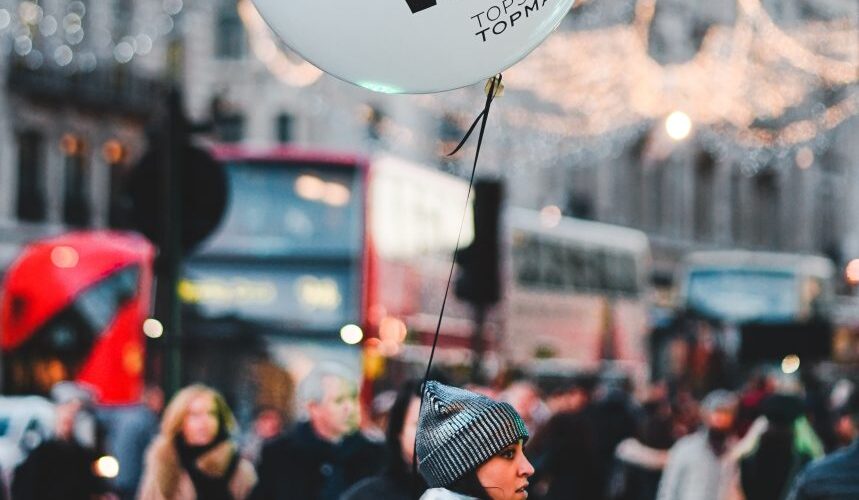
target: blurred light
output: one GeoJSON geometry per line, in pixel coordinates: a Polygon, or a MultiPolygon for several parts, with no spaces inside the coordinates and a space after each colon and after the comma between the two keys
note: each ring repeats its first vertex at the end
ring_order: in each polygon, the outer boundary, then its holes
{"type": "Polygon", "coordinates": [[[91,52],[87,52],[85,53],[79,54],[77,58],[80,70],[85,72],[89,72],[95,70],[97,66],[97,59],[95,55],[91,52]]]}
{"type": "Polygon", "coordinates": [[[74,13],[70,13],[65,16],[63,20],[63,28],[66,33],[73,33],[82,29],[82,20],[80,16],[74,13]]]}
{"type": "Polygon", "coordinates": [[[22,21],[27,24],[34,24],[39,22],[43,14],[43,11],[41,7],[34,3],[29,1],[19,3],[18,10],[19,16],[22,21]]]}
{"type": "Polygon", "coordinates": [[[71,133],[66,133],[61,137],[60,144],[60,149],[63,154],[67,156],[75,156],[81,153],[83,149],[83,142],[81,138],[71,133]]]}
{"type": "Polygon", "coordinates": [[[162,5],[164,12],[172,16],[178,14],[182,11],[183,7],[183,0],[164,0],[162,5]]]}
{"type": "Polygon", "coordinates": [[[84,30],[81,29],[74,32],[66,34],[66,41],[72,45],[76,45],[83,41],[85,34],[84,30]]]}
{"type": "Polygon", "coordinates": [[[126,150],[122,143],[116,139],[110,139],[103,144],[102,151],[102,155],[106,163],[110,165],[120,164],[126,155],[126,150]]]}
{"type": "Polygon", "coordinates": [[[134,48],[129,42],[123,41],[116,45],[113,52],[115,58],[117,62],[123,64],[127,63],[131,61],[134,55],[134,48]]]}
{"type": "Polygon", "coordinates": [[[11,21],[11,16],[8,10],[4,9],[0,9],[0,30],[4,29],[8,27],[11,21]]]}
{"type": "Polygon", "coordinates": [[[71,63],[73,57],[73,53],[71,48],[67,45],[60,45],[54,52],[54,59],[57,64],[62,67],[66,66],[71,63]]]}
{"type": "Polygon", "coordinates": [[[562,218],[562,211],[558,206],[550,205],[543,208],[540,212],[540,217],[541,225],[546,228],[554,228],[559,224],[562,218]]]}
{"type": "Polygon", "coordinates": [[[303,276],[297,280],[295,285],[298,298],[305,305],[313,309],[325,310],[329,311],[338,309],[342,302],[342,297],[337,283],[334,279],[328,278],[319,279],[313,276],[303,276]]]}
{"type": "Polygon", "coordinates": [[[810,168],[814,161],[814,156],[813,151],[808,147],[806,146],[801,148],[797,151],[795,159],[796,163],[799,168],[804,170],[810,168]]]}
{"type": "Polygon", "coordinates": [[[73,2],[69,4],[68,11],[77,15],[82,18],[87,13],[86,5],[82,2],[78,0],[73,2]]]}
{"type": "Polygon", "coordinates": [[[305,174],[298,177],[296,180],[294,189],[299,196],[305,199],[315,201],[321,200],[326,195],[326,183],[317,177],[312,175],[305,174]]]}
{"type": "Polygon", "coordinates": [[[668,116],[665,122],[666,131],[671,138],[677,141],[685,139],[689,136],[692,128],[692,123],[690,117],[685,113],[681,111],[675,111],[668,116]]]}
{"type": "Polygon", "coordinates": [[[136,50],[138,54],[142,55],[146,55],[150,53],[153,47],[153,43],[152,38],[145,34],[139,34],[136,38],[136,50]]]}
{"type": "MultiPolygon", "coordinates": [[[[39,24],[39,29],[42,35],[47,36],[51,36],[55,34],[58,28],[58,23],[55,17],[48,15],[41,20],[39,24]]],[[[0,24],[2,24],[2,20],[0,20],[0,24]]]]}
{"type": "Polygon", "coordinates": [[[333,206],[344,206],[349,202],[351,195],[349,188],[347,186],[337,183],[325,183],[325,192],[323,200],[326,203],[333,206]]]}
{"type": "Polygon", "coordinates": [[[349,324],[340,329],[340,336],[342,340],[346,343],[350,345],[354,345],[360,343],[363,338],[363,333],[362,329],[358,326],[353,324],[349,324]]]}
{"type": "Polygon", "coordinates": [[[63,269],[68,269],[76,267],[79,261],[79,254],[74,248],[66,246],[58,246],[53,248],[50,255],[51,261],[56,267],[63,269]]]}
{"type": "Polygon", "coordinates": [[[26,56],[25,61],[27,67],[34,70],[40,68],[44,62],[44,58],[41,52],[37,50],[33,50],[26,56]]]}
{"type": "Polygon", "coordinates": [[[173,31],[175,24],[173,19],[168,15],[160,15],[157,23],[158,31],[162,36],[170,33],[173,31]]]}
{"type": "Polygon", "coordinates": [[[16,53],[21,56],[25,56],[30,53],[33,47],[33,43],[31,39],[27,36],[20,36],[15,39],[14,45],[16,53]]]}
{"type": "Polygon", "coordinates": [[[407,327],[403,321],[394,317],[386,317],[382,319],[379,328],[379,337],[384,342],[400,343],[404,342],[407,336],[407,327]]]}
{"type": "Polygon", "coordinates": [[[791,354],[787,356],[782,360],[781,367],[783,373],[788,374],[793,374],[799,369],[800,365],[800,358],[796,355],[791,354]]]}
{"type": "Polygon", "coordinates": [[[117,477],[119,470],[119,462],[115,457],[109,456],[102,456],[95,462],[95,472],[99,477],[111,479],[117,477]]]}
{"type": "Polygon", "coordinates": [[[143,331],[146,336],[150,338],[155,339],[159,338],[163,335],[164,329],[162,323],[156,319],[152,318],[144,320],[143,327],[143,331]]]}
{"type": "Polygon", "coordinates": [[[847,265],[845,272],[845,276],[849,284],[854,285],[859,285],[859,258],[851,260],[847,265]]]}

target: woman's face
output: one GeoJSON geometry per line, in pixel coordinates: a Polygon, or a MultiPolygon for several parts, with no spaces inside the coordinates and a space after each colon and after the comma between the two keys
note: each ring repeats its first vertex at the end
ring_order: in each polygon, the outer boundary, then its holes
{"type": "Polygon", "coordinates": [[[524,454],[521,440],[504,449],[480,466],[476,471],[478,480],[492,500],[519,500],[526,499],[528,495],[526,489],[529,484],[528,479],[534,472],[534,468],[524,454]]]}
{"type": "Polygon", "coordinates": [[[403,428],[400,434],[400,444],[402,451],[404,462],[411,465],[413,459],[416,434],[418,424],[420,405],[420,399],[417,397],[413,397],[410,402],[405,415],[403,428]]]}
{"type": "Polygon", "coordinates": [[[208,444],[215,438],[218,433],[218,424],[217,409],[213,397],[207,394],[203,394],[193,399],[188,407],[188,411],[183,421],[182,432],[185,442],[191,446],[203,446],[208,444]]]}

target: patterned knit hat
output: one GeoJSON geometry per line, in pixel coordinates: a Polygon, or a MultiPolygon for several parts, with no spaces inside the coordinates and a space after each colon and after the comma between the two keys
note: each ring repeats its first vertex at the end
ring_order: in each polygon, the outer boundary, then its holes
{"type": "Polygon", "coordinates": [[[447,487],[468,472],[473,470],[509,445],[528,438],[529,434],[522,419],[511,405],[494,401],[479,394],[429,381],[424,392],[416,440],[418,468],[430,487],[447,487]]]}

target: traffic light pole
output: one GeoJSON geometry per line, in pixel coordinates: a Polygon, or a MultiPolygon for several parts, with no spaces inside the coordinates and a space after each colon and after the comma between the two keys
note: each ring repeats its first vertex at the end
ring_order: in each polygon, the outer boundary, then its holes
{"type": "Polygon", "coordinates": [[[482,304],[473,304],[474,318],[474,330],[472,334],[472,356],[471,377],[472,383],[481,384],[485,383],[483,371],[483,360],[486,349],[485,334],[485,329],[487,306],[482,304]]]}
{"type": "Polygon", "coordinates": [[[163,185],[163,206],[161,211],[163,238],[159,256],[160,264],[157,295],[160,317],[164,326],[166,350],[164,385],[165,392],[171,395],[176,393],[182,386],[182,331],[180,306],[177,293],[182,254],[181,244],[182,228],[181,172],[183,151],[181,138],[188,133],[182,110],[181,96],[178,90],[172,89],[168,97],[164,125],[159,132],[163,158],[160,172],[163,185]]]}

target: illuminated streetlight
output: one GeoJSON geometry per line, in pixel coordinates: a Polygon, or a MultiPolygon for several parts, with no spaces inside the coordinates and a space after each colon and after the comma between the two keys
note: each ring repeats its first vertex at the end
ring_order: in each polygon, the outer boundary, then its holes
{"type": "Polygon", "coordinates": [[[546,228],[554,228],[560,223],[562,216],[562,211],[558,206],[550,205],[543,208],[540,212],[540,218],[542,226],[546,228]]]}
{"type": "Polygon", "coordinates": [[[849,284],[854,285],[859,285],[859,258],[850,261],[847,266],[845,272],[845,276],[849,284]]]}
{"type": "Polygon", "coordinates": [[[350,345],[354,345],[359,343],[363,338],[363,333],[362,329],[358,326],[353,324],[348,324],[341,328],[340,333],[341,339],[346,343],[350,345]]]}
{"type": "Polygon", "coordinates": [[[100,477],[110,479],[117,477],[119,470],[119,461],[114,457],[105,455],[99,458],[95,464],[95,472],[100,477]]]}
{"type": "Polygon", "coordinates": [[[666,131],[671,139],[678,141],[686,139],[690,134],[692,127],[692,123],[690,117],[685,113],[681,111],[675,111],[668,116],[665,122],[666,131]]]}
{"type": "Polygon", "coordinates": [[[791,354],[785,357],[782,362],[781,367],[783,373],[788,374],[793,374],[799,369],[800,365],[800,358],[796,355],[791,354]]]}
{"type": "Polygon", "coordinates": [[[164,329],[162,323],[156,319],[150,318],[145,320],[143,324],[143,330],[145,335],[150,338],[155,339],[159,338],[163,335],[164,329]]]}

